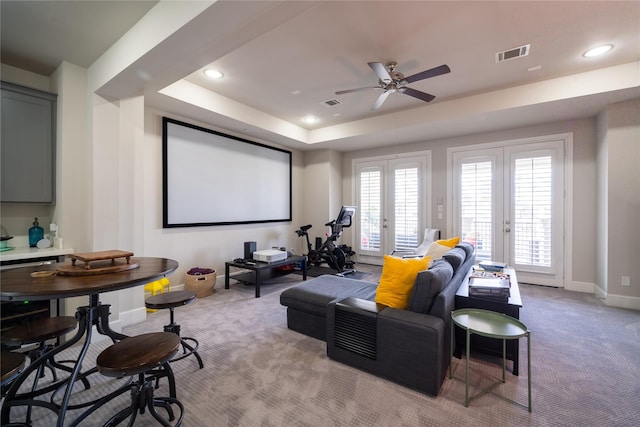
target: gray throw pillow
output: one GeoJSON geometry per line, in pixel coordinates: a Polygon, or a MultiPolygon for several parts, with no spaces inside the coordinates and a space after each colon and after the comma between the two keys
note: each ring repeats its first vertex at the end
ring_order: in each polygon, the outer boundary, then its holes
{"type": "Polygon", "coordinates": [[[451,279],[453,275],[453,268],[449,263],[442,260],[437,260],[428,270],[424,270],[418,273],[409,302],[408,310],[419,313],[428,314],[435,299],[439,293],[451,279]]]}

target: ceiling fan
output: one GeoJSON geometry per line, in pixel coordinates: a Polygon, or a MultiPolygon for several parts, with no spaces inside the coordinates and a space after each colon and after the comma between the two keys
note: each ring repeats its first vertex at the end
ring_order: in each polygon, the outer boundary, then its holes
{"type": "Polygon", "coordinates": [[[384,64],[377,62],[369,62],[368,64],[373,70],[379,78],[379,82],[377,86],[359,88],[340,91],[335,92],[336,96],[349,93],[369,90],[374,89],[383,89],[384,91],[376,100],[372,106],[371,111],[376,110],[381,107],[384,102],[389,95],[396,92],[402,93],[424,101],[429,102],[436,98],[434,95],[417,90],[406,86],[407,84],[448,73],[452,70],[445,64],[431,69],[429,69],[405,78],[402,73],[396,71],[397,63],[391,62],[384,64]]]}

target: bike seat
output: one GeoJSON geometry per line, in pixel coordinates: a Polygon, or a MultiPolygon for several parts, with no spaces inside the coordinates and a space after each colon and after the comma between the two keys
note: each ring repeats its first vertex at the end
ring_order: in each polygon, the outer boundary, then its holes
{"type": "Polygon", "coordinates": [[[304,232],[305,231],[306,231],[313,227],[312,226],[311,224],[307,224],[309,225],[302,226],[301,225],[300,230],[304,232]]]}

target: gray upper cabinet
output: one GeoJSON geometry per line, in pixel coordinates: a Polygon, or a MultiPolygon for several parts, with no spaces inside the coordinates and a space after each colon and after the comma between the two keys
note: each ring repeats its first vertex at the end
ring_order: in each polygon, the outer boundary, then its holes
{"type": "Polygon", "coordinates": [[[35,203],[55,203],[55,153],[56,95],[4,82],[1,82],[1,134],[0,147],[1,165],[0,202],[35,203]]]}

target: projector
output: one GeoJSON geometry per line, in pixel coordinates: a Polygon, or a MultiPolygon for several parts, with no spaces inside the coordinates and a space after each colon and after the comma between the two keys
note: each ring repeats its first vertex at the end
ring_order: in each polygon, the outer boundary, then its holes
{"type": "Polygon", "coordinates": [[[257,261],[265,262],[270,263],[281,261],[287,259],[287,252],[274,249],[269,249],[267,250],[253,251],[253,259],[257,261]]]}

